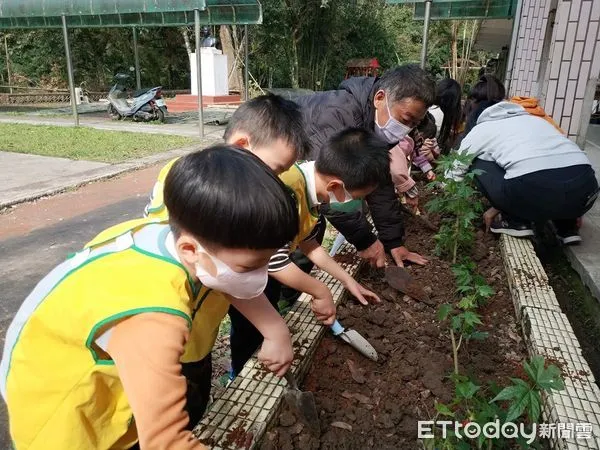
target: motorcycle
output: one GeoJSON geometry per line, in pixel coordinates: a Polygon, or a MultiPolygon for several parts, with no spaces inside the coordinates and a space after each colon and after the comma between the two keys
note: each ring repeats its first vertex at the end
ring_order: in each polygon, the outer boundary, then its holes
{"type": "Polygon", "coordinates": [[[162,95],[162,87],[156,87],[149,89],[134,92],[131,100],[127,100],[127,89],[124,83],[131,78],[128,74],[117,74],[115,77],[116,83],[109,92],[108,97],[108,113],[112,120],[121,120],[130,116],[135,121],[142,121],[147,122],[157,120],[164,123],[167,112],[167,108],[162,95]]]}

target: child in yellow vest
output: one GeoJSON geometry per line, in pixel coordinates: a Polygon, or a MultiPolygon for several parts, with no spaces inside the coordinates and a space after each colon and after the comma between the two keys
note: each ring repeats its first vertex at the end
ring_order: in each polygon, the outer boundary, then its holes
{"type": "MultiPolygon", "coordinates": [[[[299,246],[310,260],[320,268],[342,282],[348,291],[363,304],[380,301],[376,295],[359,284],[338,264],[327,253],[315,239],[317,229],[325,224],[319,212],[319,205],[330,202],[332,208],[344,209],[362,207],[361,199],[376,189],[379,183],[389,177],[389,145],[371,133],[360,129],[348,129],[332,137],[320,154],[316,162],[309,162],[295,166],[279,176],[295,194],[300,222],[300,231],[296,236],[292,245],[280,249],[273,257],[269,265],[270,285],[277,282],[313,296],[311,306],[318,320],[329,326],[335,319],[335,308],[331,292],[325,284],[307,274],[290,261],[289,252],[299,246]]],[[[232,371],[234,376],[240,372],[246,362],[260,345],[262,337],[258,330],[233,308],[229,308],[232,325],[231,345],[232,355],[232,371]]],[[[169,214],[162,200],[162,185],[170,170],[172,161],[161,172],[155,187],[151,204],[145,209],[151,217],[164,217],[169,214]]],[[[277,289],[270,289],[269,299],[275,307],[279,298],[277,289]]],[[[271,153],[277,153],[273,148],[271,153]]]]}
{"type": "Polygon", "coordinates": [[[258,358],[280,377],[288,368],[293,356],[288,328],[261,293],[267,281],[267,263],[277,248],[293,239],[298,231],[298,213],[289,191],[264,163],[248,152],[223,145],[187,155],[173,165],[165,182],[164,199],[170,214],[169,222],[147,219],[126,222],[102,232],[82,250],[52,270],[28,296],[8,329],[0,371],[0,390],[8,407],[11,434],[15,449],[128,449],[139,440],[140,448],[204,449],[187,429],[188,415],[184,412],[186,388],[180,361],[191,351],[191,358],[201,358],[211,351],[217,329],[231,301],[266,337],[258,358]],[[186,347],[187,340],[193,340],[195,345],[186,347]]]}
{"type": "MultiPolygon", "coordinates": [[[[348,292],[364,305],[381,301],[377,295],[361,285],[336,262],[319,243],[316,238],[320,226],[324,226],[324,218],[319,211],[321,205],[328,204],[329,208],[348,212],[362,208],[362,200],[390,177],[390,166],[389,145],[373,133],[363,129],[348,128],[331,137],[318,154],[316,160],[295,165],[279,177],[293,190],[297,202],[300,224],[300,231],[292,243],[278,251],[271,259],[269,266],[269,275],[273,279],[300,292],[305,292],[312,296],[311,306],[317,319],[327,325],[331,325],[335,319],[335,308],[330,290],[324,283],[306,273],[290,260],[290,252],[299,247],[309,260],[343,284],[348,292]]],[[[247,360],[259,346],[262,340],[259,331],[238,314],[230,312],[232,320],[232,376],[238,375],[247,360]]]]}
{"type": "MultiPolygon", "coordinates": [[[[277,95],[267,94],[250,100],[241,105],[230,118],[224,134],[225,141],[229,144],[245,148],[259,157],[278,175],[290,169],[296,160],[304,156],[309,148],[302,115],[296,104],[277,95]]],[[[230,313],[232,324],[231,346],[234,365],[236,361],[243,361],[242,365],[260,344],[263,336],[232,306],[230,313]],[[240,333],[233,334],[237,321],[243,322],[239,327],[240,333]]],[[[157,219],[168,219],[168,213],[163,197],[164,183],[172,166],[178,159],[173,159],[161,171],[153,189],[150,201],[145,209],[145,217],[157,219]]],[[[205,375],[211,371],[210,356],[202,361],[185,360],[184,371],[190,385],[195,385],[195,390],[202,390],[210,377],[205,375]]],[[[324,283],[313,280],[311,284],[319,283],[320,301],[313,302],[314,310],[327,317],[331,316],[336,312],[331,294],[324,283]]],[[[279,298],[280,284],[270,277],[265,293],[276,309],[279,298]]],[[[284,250],[283,258],[289,262],[288,250],[284,250]]],[[[313,231],[314,223],[308,223],[309,231],[313,231]]],[[[201,403],[197,397],[190,405],[201,403]]],[[[190,411],[195,420],[198,417],[190,411]]],[[[280,254],[273,259],[281,258],[280,254]]]]}
{"type": "MultiPolygon", "coordinates": [[[[256,155],[278,175],[288,170],[299,159],[303,158],[308,150],[308,142],[301,113],[298,106],[294,102],[272,94],[267,94],[252,99],[239,106],[229,119],[224,135],[224,140],[228,144],[247,149],[256,155]]],[[[145,209],[145,217],[165,219],[169,217],[164,205],[163,196],[164,182],[171,166],[178,159],[173,159],[162,169],[154,186],[150,200],[145,209]]]]}

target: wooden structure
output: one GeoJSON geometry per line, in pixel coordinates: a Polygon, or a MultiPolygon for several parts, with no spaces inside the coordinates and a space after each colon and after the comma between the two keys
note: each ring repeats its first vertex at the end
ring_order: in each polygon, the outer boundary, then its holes
{"type": "Polygon", "coordinates": [[[378,76],[381,69],[381,67],[377,59],[378,58],[362,58],[358,59],[353,59],[349,60],[346,64],[346,70],[345,79],[355,76],[378,76]]]}

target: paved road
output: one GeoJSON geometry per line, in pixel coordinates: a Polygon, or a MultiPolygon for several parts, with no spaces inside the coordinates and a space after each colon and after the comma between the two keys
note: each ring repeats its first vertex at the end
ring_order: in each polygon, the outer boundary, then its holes
{"type": "MultiPolygon", "coordinates": [[[[78,190],[29,204],[19,205],[0,216],[0,344],[3,350],[5,332],[21,303],[41,278],[69,253],[78,249],[99,231],[113,224],[140,216],[157,173],[161,165],[128,174],[118,179],[89,185],[78,190]]],[[[10,445],[6,413],[3,402],[0,402],[0,449],[8,449],[10,445]]]]}
{"type": "MultiPolygon", "coordinates": [[[[177,113],[170,116],[165,124],[149,123],[139,123],[129,120],[113,121],[108,118],[105,113],[80,115],[80,126],[104,130],[123,131],[142,133],[173,135],[192,137],[199,137],[199,132],[197,115],[193,113],[177,113]]],[[[0,113],[0,123],[19,123],[35,125],[74,126],[73,120],[70,116],[61,115],[57,116],[32,114],[8,115],[0,113]]],[[[234,109],[206,109],[205,114],[205,137],[220,138],[224,129],[222,125],[226,124],[234,109]]]]}

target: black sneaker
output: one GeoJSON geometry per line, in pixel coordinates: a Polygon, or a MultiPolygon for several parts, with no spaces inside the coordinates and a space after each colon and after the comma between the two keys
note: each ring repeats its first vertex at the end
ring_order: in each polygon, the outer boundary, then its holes
{"type": "Polygon", "coordinates": [[[504,234],[509,235],[515,237],[524,237],[533,236],[534,232],[530,225],[520,222],[512,220],[502,218],[500,213],[493,221],[490,227],[490,231],[496,234],[504,234]]]}
{"type": "Polygon", "coordinates": [[[563,245],[574,245],[578,244],[582,242],[582,239],[578,232],[573,230],[573,231],[558,233],[557,234],[558,239],[562,242],[563,245]]]}

